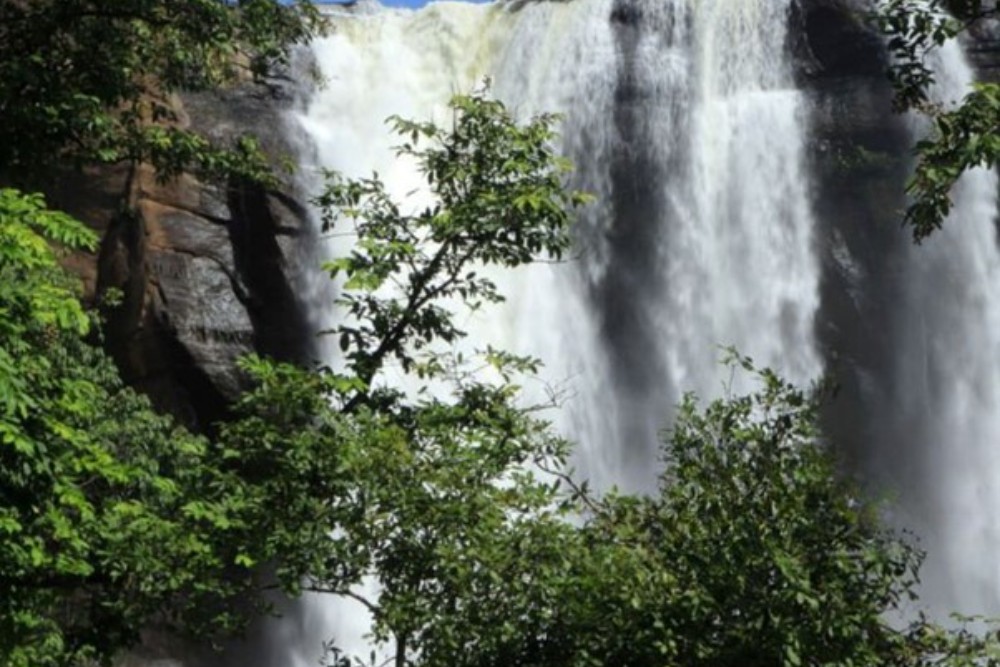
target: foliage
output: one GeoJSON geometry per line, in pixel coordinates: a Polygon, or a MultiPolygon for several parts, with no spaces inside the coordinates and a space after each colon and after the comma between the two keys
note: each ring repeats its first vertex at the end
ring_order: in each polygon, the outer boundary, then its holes
{"type": "MultiPolygon", "coordinates": [[[[447,346],[462,336],[445,298],[473,307],[503,298],[494,284],[480,277],[481,264],[519,265],[541,254],[557,256],[566,249],[567,208],[583,200],[560,189],[561,163],[549,151],[548,117],[517,127],[500,104],[477,95],[455,99],[455,126],[449,131],[396,119],[393,124],[411,140],[399,150],[420,165],[436,198],[433,204],[412,215],[390,198],[378,178],[333,182],[322,199],[331,227],[353,220],[358,236],[355,251],[328,266],[343,282],[340,300],[350,317],[332,329],[344,352],[343,369],[314,373],[253,358],[246,363],[261,385],[239,403],[243,418],[222,430],[229,458],[247,476],[250,511],[265,516],[259,533],[280,558],[275,573],[285,590],[307,588],[358,601],[373,614],[373,646],[395,646],[395,666],[480,667],[515,665],[542,667],[652,666],[947,665],[994,664],[995,644],[969,632],[946,630],[921,619],[899,629],[888,618],[914,597],[920,553],[882,528],[876,511],[838,471],[816,428],[817,398],[734,356],[730,363],[760,378],[758,391],[713,402],[702,410],[688,397],[664,450],[666,468],[656,495],[593,494],[566,468],[566,446],[533,411],[518,404],[517,377],[535,370],[536,362],[489,349],[483,365],[502,371],[492,383],[447,346]],[[420,386],[413,393],[388,385],[387,372],[400,370],[420,386]]],[[[349,662],[333,637],[333,660],[341,666],[349,662]]]]}
{"type": "Polygon", "coordinates": [[[490,383],[447,347],[463,336],[444,300],[472,308],[503,299],[493,282],[479,273],[488,265],[514,267],[541,257],[558,257],[567,247],[570,210],[585,199],[562,188],[566,167],[550,148],[552,116],[542,116],[520,126],[499,102],[476,94],[453,99],[454,124],[448,132],[433,125],[394,119],[395,130],[407,139],[398,152],[416,161],[432,189],[434,203],[413,214],[404,213],[377,178],[350,181],[334,178],[320,200],[328,229],[352,222],[359,238],[354,252],[328,265],[332,275],[345,277],[340,302],[348,317],[332,331],[344,351],[345,369],[315,374],[258,360],[247,362],[262,384],[239,404],[245,418],[225,427],[221,437],[248,477],[259,506],[290,508],[295,518],[278,513],[262,532],[282,557],[276,573],[285,588],[297,591],[305,574],[311,589],[359,600],[373,612],[375,640],[396,642],[396,665],[408,664],[415,655],[429,654],[442,635],[428,636],[424,630],[444,611],[470,604],[464,580],[475,573],[497,576],[520,531],[537,529],[556,490],[527,472],[532,465],[558,465],[565,457],[565,444],[517,402],[517,387],[508,380],[516,373],[534,370],[536,362],[492,349],[473,355],[502,378],[490,383]],[[387,386],[383,377],[394,361],[425,383],[439,383],[441,391],[410,394],[387,386]],[[380,593],[372,597],[362,584],[370,578],[377,582],[380,593]]]}
{"type": "MultiPolygon", "coordinates": [[[[270,556],[261,552],[242,498],[243,480],[218,462],[213,444],[180,429],[122,383],[111,363],[99,349],[99,329],[77,298],[77,285],[58,268],[58,254],[65,248],[95,251],[98,239],[81,224],[62,213],[47,210],[40,196],[0,189],[0,503],[0,663],[8,667],[106,663],[152,625],[212,638],[240,627],[248,613],[260,607],[256,566],[270,556]]],[[[142,161],[153,164],[164,179],[190,168],[212,176],[239,176],[270,183],[273,176],[255,141],[247,136],[231,146],[217,146],[183,127],[168,98],[174,91],[206,89],[265,74],[288,61],[290,49],[322,28],[318,12],[309,2],[290,4],[273,0],[0,0],[0,179],[7,183],[34,182],[56,165],[142,161]]]]}
{"type": "MultiPolygon", "coordinates": [[[[357,600],[372,612],[374,644],[394,643],[399,666],[440,650],[440,643],[469,640],[465,628],[454,628],[444,637],[442,621],[450,609],[467,608],[475,598],[467,580],[476,576],[503,577],[505,558],[524,557],[517,549],[521,535],[537,534],[555,490],[527,473],[527,466],[560,462],[565,454],[565,444],[515,404],[509,387],[470,386],[447,400],[425,399],[375,411],[365,405],[348,414],[324,402],[328,394],[317,391],[317,376],[287,367],[264,369],[261,376],[283,380],[275,385],[267,381],[241,404],[248,417],[226,428],[225,439],[239,448],[240,466],[251,465],[253,501],[273,518],[261,532],[270,543],[269,550],[284,554],[276,573],[286,591],[297,592],[306,573],[308,589],[357,600]],[[276,419],[271,407],[283,399],[282,417],[276,419]],[[367,581],[376,581],[378,593],[374,594],[367,581]]],[[[327,391],[337,392],[332,374],[324,376],[327,391]]],[[[551,549],[559,542],[539,540],[551,549]]]]}
{"type": "Polygon", "coordinates": [[[894,665],[897,636],[884,618],[913,588],[920,556],[884,531],[857,491],[837,473],[828,452],[823,449],[816,426],[817,400],[766,371],[757,372],[746,358],[730,361],[759,376],[760,388],[751,394],[716,400],[700,411],[691,396],[685,400],[664,452],[667,464],[657,497],[646,499],[611,498],[589,528],[610,537],[642,564],[644,580],[663,584],[632,589],[629,613],[621,616],[622,631],[642,640],[645,650],[628,664],[739,665],[894,665]]]}
{"type": "Polygon", "coordinates": [[[731,360],[760,379],[757,391],[716,400],[702,409],[688,396],[663,451],[666,465],[656,496],[612,495],[593,499],[564,472],[552,471],[576,492],[569,496],[584,518],[577,528],[561,522],[552,513],[524,523],[492,561],[500,570],[470,570],[461,584],[467,603],[440,608],[426,632],[423,652],[414,664],[464,666],[520,665],[572,667],[683,665],[687,667],[795,667],[799,665],[944,666],[1000,664],[997,640],[964,630],[947,630],[920,617],[900,628],[899,610],[914,599],[921,554],[880,526],[877,513],[837,471],[816,430],[817,395],[798,390],[769,371],[756,371],[746,358],[731,360]]]}
{"type": "Polygon", "coordinates": [[[66,161],[111,163],[123,160],[150,161],[169,176],[188,166],[213,174],[233,173],[261,180],[267,177],[266,160],[249,138],[231,147],[216,146],[180,126],[167,98],[172,91],[208,89],[236,81],[242,69],[259,78],[275,66],[287,62],[291,46],[305,41],[322,27],[318,11],[307,1],[290,5],[274,0],[119,0],[113,3],[90,0],[0,0],[0,172],[8,179],[23,179],[66,161]]]}
{"type": "Polygon", "coordinates": [[[330,229],[341,216],[354,222],[359,241],[353,252],[326,265],[333,278],[345,273],[347,288],[338,303],[351,319],[331,333],[337,336],[352,373],[367,387],[388,358],[400,362],[405,372],[415,367],[414,352],[437,340],[450,344],[463,335],[442,303],[455,298],[471,309],[503,300],[492,280],[476,271],[480,265],[515,267],[543,254],[559,259],[568,247],[569,210],[585,201],[583,195],[563,190],[561,178],[570,167],[550,149],[552,116],[541,116],[522,127],[513,122],[499,101],[475,95],[455,97],[450,105],[455,113],[454,126],[447,132],[432,124],[390,118],[395,131],[408,140],[397,149],[398,157],[414,159],[425,176],[435,203],[412,215],[403,213],[376,177],[348,182],[330,173],[330,185],[317,202],[324,208],[324,228],[330,229]],[[378,291],[387,284],[396,287],[387,293],[378,291]]]}
{"type": "Polygon", "coordinates": [[[41,197],[0,189],[0,360],[0,663],[8,667],[62,666],[88,660],[107,663],[119,649],[135,644],[141,630],[154,623],[210,635],[235,629],[241,620],[228,602],[242,597],[255,583],[246,561],[251,560],[255,542],[236,520],[241,504],[238,485],[227,484],[205,440],[186,433],[152,410],[147,400],[124,387],[111,362],[85,338],[95,327],[77,299],[75,284],[57,268],[54,242],[61,248],[93,248],[95,236],[68,215],[46,210],[41,197]]]}
{"type": "MultiPolygon", "coordinates": [[[[922,1],[910,0],[888,0],[879,4],[875,17],[878,27],[887,36],[887,46],[894,60],[887,73],[896,91],[895,105],[898,111],[928,107],[931,103],[928,97],[929,89],[935,80],[934,73],[927,60],[932,51],[958,35],[964,28],[963,24],[951,14],[943,0],[922,1]]],[[[970,8],[978,13],[982,10],[980,0],[969,0],[970,8]]]]}
{"type": "Polygon", "coordinates": [[[921,240],[940,227],[952,208],[950,191],[964,172],[977,167],[994,168],[1000,161],[1000,86],[993,84],[977,84],[958,108],[937,113],[933,118],[934,135],[917,143],[916,150],[920,158],[907,190],[914,200],[907,212],[907,221],[913,228],[914,238],[921,240]]]}
{"type": "Polygon", "coordinates": [[[975,167],[992,168],[1000,162],[1000,84],[980,83],[954,109],[933,103],[929,96],[935,76],[929,62],[930,54],[949,40],[956,38],[978,20],[997,16],[997,6],[978,0],[888,0],[881,4],[876,15],[877,24],[888,39],[888,46],[894,60],[888,72],[896,91],[895,106],[900,111],[915,110],[931,117],[932,135],[918,143],[915,151],[919,162],[907,189],[913,200],[906,213],[905,222],[912,227],[914,239],[919,242],[940,228],[951,209],[950,191],[962,174],[975,167]]]}

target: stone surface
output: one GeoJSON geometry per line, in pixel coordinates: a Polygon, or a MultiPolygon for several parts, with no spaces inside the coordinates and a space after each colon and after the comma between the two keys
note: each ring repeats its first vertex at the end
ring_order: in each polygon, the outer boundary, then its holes
{"type": "Polygon", "coordinates": [[[881,38],[871,28],[866,17],[870,11],[868,3],[863,0],[800,0],[792,5],[792,25],[789,34],[791,50],[795,55],[800,75],[822,79],[882,75],[886,62],[881,38]]]}
{"type": "MultiPolygon", "coordinates": [[[[308,353],[310,336],[302,308],[296,296],[297,239],[309,230],[307,209],[296,200],[291,180],[285,192],[272,192],[247,183],[204,183],[189,174],[167,183],[159,182],[151,169],[118,167],[91,171],[81,176],[68,176],[49,189],[51,204],[71,211],[103,235],[99,256],[74,255],[66,263],[83,277],[89,299],[99,298],[113,287],[125,297],[122,306],[108,310],[107,343],[127,381],[149,394],[159,408],[171,411],[193,428],[204,430],[226,414],[226,407],[248,384],[236,365],[236,359],[253,351],[283,359],[301,359],[308,353]]],[[[247,84],[231,90],[187,96],[171,101],[182,123],[224,145],[252,132],[275,162],[294,153],[285,124],[285,113],[295,98],[288,82],[273,80],[266,85],[247,84]]]]}
{"type": "MultiPolygon", "coordinates": [[[[817,335],[826,359],[827,370],[842,390],[829,405],[825,428],[834,441],[846,444],[848,464],[865,468],[870,451],[850,450],[851,443],[872,442],[871,434],[862,431],[880,422],[874,410],[885,404],[873,379],[891,377],[892,351],[885,348],[896,337],[886,332],[903,325],[892,317],[894,301],[906,293],[903,262],[911,243],[909,230],[900,227],[901,213],[905,208],[904,187],[912,166],[911,149],[913,138],[905,119],[892,111],[892,90],[884,74],[889,62],[881,37],[865,18],[869,4],[860,0],[800,0],[796,10],[799,38],[793,41],[800,83],[809,98],[812,140],[809,153],[815,204],[820,225],[817,247],[824,265],[817,335]]],[[[966,39],[966,49],[982,80],[1000,79],[1000,31],[995,20],[974,25],[966,39]]]]}
{"type": "Polygon", "coordinates": [[[899,213],[905,207],[904,186],[910,167],[911,136],[905,121],[892,110],[893,91],[885,75],[889,60],[881,37],[866,18],[870,4],[853,0],[802,0],[799,5],[800,44],[798,61],[808,61],[809,68],[800,68],[799,80],[808,97],[812,127],[809,153],[815,209],[819,224],[816,247],[822,261],[821,302],[816,324],[818,341],[825,358],[827,371],[842,390],[835,401],[828,402],[825,428],[835,442],[842,443],[849,465],[863,465],[864,451],[851,451],[851,444],[871,441],[861,430],[875,421],[866,418],[872,407],[868,377],[884,377],[890,353],[884,348],[892,338],[884,334],[892,308],[886,307],[898,292],[900,255],[909,242],[908,232],[899,226],[899,213]]]}
{"type": "Polygon", "coordinates": [[[996,83],[1000,83],[1000,18],[992,18],[979,21],[970,28],[970,38],[965,45],[970,60],[977,69],[982,80],[996,83]]]}

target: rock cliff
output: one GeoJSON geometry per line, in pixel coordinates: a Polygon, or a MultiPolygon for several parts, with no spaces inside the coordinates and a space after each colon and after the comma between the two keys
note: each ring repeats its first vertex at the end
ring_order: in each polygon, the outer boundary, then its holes
{"type": "MultiPolygon", "coordinates": [[[[121,292],[123,304],[107,311],[107,344],[128,382],[149,394],[159,408],[171,411],[193,428],[204,429],[225,415],[226,407],[247,384],[234,362],[251,351],[285,359],[302,359],[307,353],[310,337],[295,285],[299,273],[298,238],[308,231],[308,213],[290,185],[279,193],[246,182],[208,183],[187,174],[171,182],[160,182],[148,167],[95,169],[78,176],[67,176],[49,189],[50,204],[70,211],[103,234],[99,256],[72,256],[67,263],[84,278],[89,299],[100,298],[112,287],[121,292]]],[[[275,80],[266,85],[246,84],[233,89],[171,99],[181,123],[225,144],[241,135],[252,133],[276,162],[294,152],[283,117],[295,98],[289,83],[275,80]]]]}
{"type": "MultiPolygon", "coordinates": [[[[909,230],[900,227],[900,215],[907,205],[904,190],[912,165],[912,132],[905,118],[892,111],[892,90],[884,73],[889,63],[882,40],[867,18],[871,4],[862,0],[800,0],[797,12],[799,42],[795,43],[800,83],[809,96],[813,138],[810,153],[815,209],[821,222],[817,244],[824,265],[817,335],[826,357],[827,370],[842,390],[828,408],[826,428],[834,441],[845,444],[850,465],[866,469],[871,452],[850,449],[851,443],[872,442],[870,430],[885,416],[877,414],[889,389],[872,379],[893,377],[891,341],[900,339],[893,332],[906,325],[890,314],[898,312],[894,305],[907,291],[906,281],[911,245],[909,230]]],[[[982,80],[1000,81],[1000,26],[997,21],[984,21],[972,26],[964,44],[971,63],[982,80]]]]}

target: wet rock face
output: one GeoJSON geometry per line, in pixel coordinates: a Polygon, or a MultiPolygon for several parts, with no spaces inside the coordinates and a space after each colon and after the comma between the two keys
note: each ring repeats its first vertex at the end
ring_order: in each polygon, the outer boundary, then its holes
{"type": "MultiPolygon", "coordinates": [[[[186,425],[203,430],[226,415],[226,407],[248,386],[235,361],[251,351],[293,361],[307,357],[310,338],[303,309],[296,296],[298,238],[309,229],[305,207],[290,193],[264,191],[260,186],[243,183],[205,183],[188,174],[170,183],[159,183],[149,167],[132,170],[122,167],[68,179],[49,197],[54,205],[70,210],[104,234],[99,258],[76,256],[68,264],[83,276],[91,297],[99,297],[113,287],[124,297],[121,306],[108,310],[107,343],[127,382],[146,392],[158,407],[176,414],[186,425]]],[[[233,90],[190,96],[175,101],[182,123],[224,144],[248,132],[258,137],[269,156],[292,155],[282,112],[292,103],[290,93],[280,86],[245,86],[233,90]]]]}
{"type": "Polygon", "coordinates": [[[793,7],[793,50],[801,67],[806,66],[814,78],[873,76],[882,76],[885,70],[886,62],[883,42],[879,35],[872,30],[868,16],[871,11],[871,5],[863,0],[799,0],[793,7]]]}
{"type": "MultiPolygon", "coordinates": [[[[893,319],[894,303],[906,292],[904,263],[911,240],[909,230],[901,227],[900,212],[905,209],[904,187],[910,172],[912,137],[905,119],[892,111],[893,92],[885,75],[889,60],[881,37],[866,18],[872,4],[863,0],[800,0],[795,8],[793,45],[800,87],[808,94],[812,138],[809,155],[815,209],[819,219],[817,248],[824,265],[816,336],[826,353],[826,368],[843,389],[829,407],[827,430],[835,440],[848,445],[872,441],[864,430],[878,423],[881,387],[873,379],[890,377],[891,332],[902,325],[893,319]]],[[[1000,80],[1000,21],[982,21],[970,29],[965,48],[983,80],[1000,80]]],[[[849,462],[864,467],[867,452],[846,451],[849,462]]]]}
{"type": "Polygon", "coordinates": [[[911,136],[905,121],[892,110],[893,91],[886,75],[888,57],[883,40],[868,18],[872,4],[863,0],[798,0],[793,18],[793,44],[799,84],[807,96],[811,127],[808,151],[814,206],[818,220],[816,248],[823,266],[820,290],[821,303],[816,322],[816,336],[825,357],[825,368],[842,390],[827,406],[825,427],[850,465],[864,467],[863,443],[871,441],[866,430],[878,420],[871,407],[878,404],[870,378],[888,377],[889,340],[885,332],[893,326],[891,305],[901,289],[901,257],[910,242],[908,232],[900,227],[899,213],[905,206],[904,187],[910,167],[911,136]]]}
{"type": "Polygon", "coordinates": [[[982,80],[995,83],[1000,83],[1000,18],[990,18],[976,23],[970,30],[970,39],[967,45],[967,52],[972,63],[976,68],[982,80]]]}

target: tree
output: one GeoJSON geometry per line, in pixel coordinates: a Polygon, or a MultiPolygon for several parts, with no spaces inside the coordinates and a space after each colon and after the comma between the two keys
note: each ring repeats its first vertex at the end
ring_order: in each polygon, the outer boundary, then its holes
{"type": "MultiPolygon", "coordinates": [[[[453,100],[453,128],[394,119],[405,140],[399,152],[418,162],[436,203],[407,215],[376,178],[333,182],[321,200],[330,227],[353,221],[357,247],[327,267],[344,280],[338,301],[348,317],[333,329],[343,352],[343,369],[314,372],[255,359],[246,363],[261,385],[239,403],[243,418],[223,428],[222,441],[247,481],[250,512],[266,518],[259,532],[277,555],[277,581],[293,594],[302,587],[360,601],[373,615],[372,646],[390,646],[395,667],[585,666],[946,665],[995,664],[995,644],[965,631],[948,631],[921,619],[900,629],[888,619],[915,595],[920,553],[881,527],[877,510],[841,475],[816,426],[818,395],[794,388],[769,371],[756,371],[748,360],[732,356],[734,370],[758,375],[759,390],[713,402],[703,410],[689,397],[664,449],[665,470],[656,496],[594,495],[566,468],[566,445],[537,414],[517,402],[517,377],[535,370],[537,362],[490,349],[480,362],[462,358],[447,347],[463,335],[445,297],[473,308],[503,298],[494,284],[479,276],[479,264],[515,265],[566,251],[568,211],[584,199],[561,189],[562,164],[548,146],[550,117],[519,127],[500,104],[478,94],[453,100]],[[416,378],[422,389],[407,393],[383,379],[390,368],[416,378]],[[491,382],[477,372],[477,363],[500,372],[491,382]],[[366,578],[378,583],[377,595],[362,585],[366,578]]],[[[334,650],[335,662],[346,665],[350,657],[334,650]]]]}
{"type": "Polygon", "coordinates": [[[896,91],[896,106],[899,111],[914,110],[929,116],[933,133],[916,145],[917,167],[906,189],[913,199],[905,215],[905,222],[912,227],[914,239],[919,242],[940,228],[951,209],[950,191],[962,174],[976,167],[994,168],[1000,161],[1000,84],[978,83],[956,108],[947,108],[931,103],[929,91],[935,77],[927,61],[929,53],[951,39],[955,39],[977,21],[997,16],[997,6],[978,0],[888,0],[879,7],[876,17],[879,27],[888,36],[888,46],[894,60],[888,71],[896,91]]]}
{"type": "Polygon", "coordinates": [[[154,623],[211,637],[240,626],[233,601],[254,606],[245,596],[254,589],[254,542],[234,519],[241,500],[211,457],[209,443],[178,428],[170,419],[157,415],[146,400],[124,386],[109,359],[88,340],[96,325],[78,301],[75,282],[58,268],[55,244],[61,248],[90,248],[97,242],[91,231],[64,214],[47,210],[40,196],[0,189],[0,277],[5,288],[0,296],[0,664],[15,667],[80,664],[90,659],[105,665],[121,649],[136,644],[141,630],[154,623]]]}
{"type": "Polygon", "coordinates": [[[258,78],[288,59],[291,46],[307,40],[321,28],[320,16],[310,2],[283,3],[276,0],[123,0],[111,3],[94,0],[0,0],[0,175],[9,182],[23,183],[57,165],[137,161],[153,163],[165,178],[191,167],[214,175],[234,173],[258,180],[267,179],[266,161],[250,136],[231,146],[214,146],[208,140],[178,126],[167,96],[176,90],[203,90],[234,82],[243,70],[258,78]]]}
{"type": "Polygon", "coordinates": [[[994,639],[962,629],[945,629],[919,617],[900,627],[900,608],[914,599],[921,553],[880,525],[878,512],[838,470],[815,425],[819,394],[796,389],[769,371],[757,371],[747,359],[732,357],[733,369],[758,376],[758,388],[746,395],[729,396],[699,408],[692,396],[686,399],[664,449],[665,468],[657,494],[648,497],[616,494],[594,499],[564,471],[549,470],[564,481],[583,523],[573,528],[549,513],[506,536],[508,550],[492,555],[500,570],[470,568],[461,583],[465,603],[439,609],[424,632],[424,650],[414,664],[476,666],[524,665],[557,667],[670,665],[732,667],[820,665],[945,666],[1000,664],[1000,647],[994,639]]]}
{"type": "Polygon", "coordinates": [[[376,177],[349,182],[335,177],[321,198],[327,228],[352,222],[358,238],[354,252],[327,265],[332,276],[345,278],[339,300],[346,320],[329,333],[339,340],[346,368],[315,373],[257,360],[247,362],[261,386],[238,404],[244,418],[224,427],[221,438],[247,477],[249,492],[271,520],[261,531],[279,558],[276,574],[284,589],[297,592],[305,579],[310,589],[358,600],[373,613],[375,643],[392,642],[397,667],[438,654],[466,636],[440,632],[442,613],[470,605],[469,577],[500,576],[523,536],[567,530],[568,524],[550,521],[563,510],[554,505],[556,487],[530,474],[531,467],[560,465],[567,448],[530,409],[519,407],[514,375],[536,369],[536,361],[487,348],[468,360],[447,347],[464,336],[445,300],[473,308],[504,299],[493,282],[480,273],[486,265],[515,267],[542,257],[560,257],[569,244],[570,211],[586,199],[563,188],[562,177],[568,167],[551,149],[552,116],[541,116],[522,126],[515,122],[500,102],[475,94],[452,99],[453,126],[446,131],[432,124],[393,119],[395,130],[405,138],[398,154],[416,160],[432,192],[435,203],[412,215],[403,213],[376,177]],[[396,365],[425,385],[436,382],[442,389],[409,395],[385,382],[385,373],[396,365]],[[368,595],[360,585],[368,577],[380,585],[377,597],[368,595]],[[496,375],[492,382],[469,364],[481,364],[496,375]]]}
{"type": "MultiPolygon", "coordinates": [[[[241,480],[216,462],[210,443],[178,428],[125,386],[100,348],[97,324],[79,302],[74,281],[57,268],[57,248],[95,249],[97,238],[68,216],[45,208],[41,197],[4,189],[0,193],[0,473],[0,663],[11,666],[104,663],[138,641],[140,631],[152,624],[212,638],[240,627],[248,613],[262,607],[255,565],[271,556],[258,550],[252,528],[239,522],[241,480]]],[[[166,97],[176,90],[204,89],[262,75],[287,61],[291,47],[321,30],[320,16],[308,1],[289,6],[277,0],[127,0],[111,3],[84,0],[0,0],[0,181],[29,184],[56,167],[127,161],[151,163],[165,179],[184,169],[269,182],[272,174],[252,138],[219,147],[178,126],[166,97]]]]}
{"type": "Polygon", "coordinates": [[[716,400],[699,410],[692,396],[685,399],[664,450],[666,465],[657,496],[650,498],[611,497],[603,503],[585,530],[627,552],[638,565],[640,586],[630,585],[615,621],[629,641],[596,648],[607,656],[626,650],[626,664],[731,665],[876,665],[915,664],[902,659],[902,648],[909,645],[886,618],[915,586],[919,554],[880,526],[877,515],[855,488],[838,473],[816,427],[817,397],[787,384],[770,371],[757,371],[747,359],[732,357],[729,362],[735,370],[757,375],[760,388],[748,394],[716,400]],[[642,649],[629,648],[638,639],[642,649]]]}

